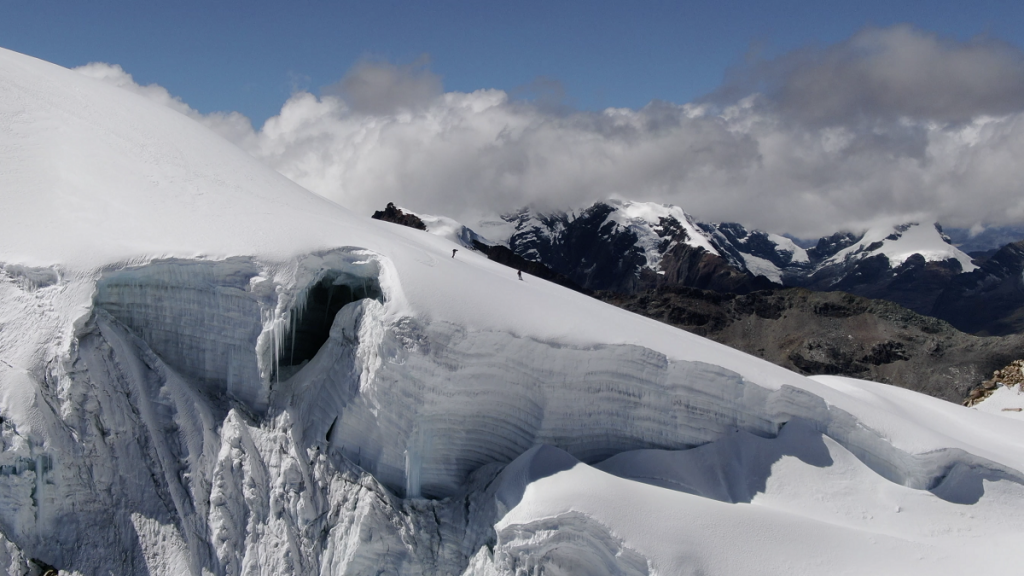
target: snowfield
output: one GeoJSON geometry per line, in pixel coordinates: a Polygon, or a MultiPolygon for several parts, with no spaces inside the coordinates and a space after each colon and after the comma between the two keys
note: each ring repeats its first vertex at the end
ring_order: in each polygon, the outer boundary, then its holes
{"type": "Polygon", "coordinates": [[[934,226],[910,223],[894,227],[880,227],[869,229],[859,241],[832,256],[825,264],[838,264],[854,258],[863,258],[880,254],[886,256],[891,266],[895,267],[903,263],[914,254],[919,254],[927,261],[957,260],[965,273],[979,268],[972,263],[971,257],[946,241],[940,231],[934,226]]]}
{"type": "Polygon", "coordinates": [[[519,282],[514,271],[466,249],[450,255],[459,230],[438,219],[443,237],[368,219],[313,195],[189,119],[135,95],[39,60],[0,49],[0,435],[0,568],[11,574],[39,573],[43,564],[77,574],[705,574],[1018,574],[1024,500],[1024,423],[887,386],[840,378],[805,378],[750,356],[531,277],[519,282]]]}

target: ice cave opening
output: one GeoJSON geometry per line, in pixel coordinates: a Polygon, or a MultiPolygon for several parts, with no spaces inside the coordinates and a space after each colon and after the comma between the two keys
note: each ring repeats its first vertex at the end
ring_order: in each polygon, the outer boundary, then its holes
{"type": "Polygon", "coordinates": [[[250,259],[241,257],[217,261],[171,259],[103,273],[97,284],[94,302],[100,325],[107,316],[125,327],[174,370],[212,393],[225,393],[259,412],[267,406],[270,383],[286,381],[312,359],[327,341],[336,315],[345,305],[368,298],[384,301],[377,262],[347,253],[317,255],[322,267],[314,274],[306,288],[300,290],[286,311],[280,311],[279,291],[259,288],[261,268],[250,259]],[[258,344],[265,335],[273,341],[269,347],[258,344]]]}
{"type": "Polygon", "coordinates": [[[283,380],[299,367],[312,359],[327,341],[336,315],[345,305],[368,298],[383,301],[383,293],[375,277],[371,278],[337,270],[328,270],[316,281],[310,285],[298,300],[292,314],[287,332],[278,355],[279,378],[283,380]]]}

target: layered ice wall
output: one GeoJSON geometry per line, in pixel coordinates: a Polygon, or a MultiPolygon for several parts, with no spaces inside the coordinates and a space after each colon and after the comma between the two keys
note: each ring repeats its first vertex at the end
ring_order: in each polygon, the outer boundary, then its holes
{"type": "Polygon", "coordinates": [[[683,449],[713,441],[739,430],[770,438],[792,417],[803,419],[842,442],[884,476],[905,484],[928,489],[951,465],[951,457],[912,458],[860,427],[852,416],[797,388],[767,389],[728,369],[698,361],[669,360],[664,354],[636,345],[575,346],[495,331],[473,331],[452,323],[407,317],[387,321],[375,265],[340,252],[296,265],[293,274],[301,289],[276,285],[251,261],[240,259],[214,263],[171,261],[105,274],[98,284],[96,304],[141,338],[163,361],[209,393],[228,395],[256,413],[265,413],[275,393],[275,410],[293,410],[306,445],[345,457],[401,496],[438,498],[456,494],[472,472],[488,464],[509,462],[533,446],[551,444],[588,463],[632,449],[683,449]]]}
{"type": "Polygon", "coordinates": [[[537,444],[557,447],[584,462],[597,462],[621,452],[652,448],[680,450],[718,440],[739,431],[772,438],[784,424],[797,418],[841,443],[878,474],[894,482],[919,489],[935,489],[955,465],[969,465],[992,476],[1024,481],[1018,471],[960,450],[941,450],[922,455],[907,453],[845,411],[804,390],[786,385],[775,391],[748,381],[736,372],[713,364],[675,360],[639,345],[608,345],[582,348],[491,331],[474,332],[443,322],[425,324],[409,318],[390,326],[382,322],[382,306],[369,300],[342,310],[322,354],[291,382],[295,391],[297,421],[304,422],[308,442],[344,456],[401,496],[442,498],[456,494],[473,471],[491,463],[507,463],[537,444]]]}
{"type": "Polygon", "coordinates": [[[737,374],[709,364],[669,362],[663,355],[635,345],[578,348],[495,332],[472,332],[444,322],[424,324],[408,319],[393,328],[381,325],[379,306],[368,303],[339,319],[337,336],[325,351],[327,363],[311,365],[295,384],[306,389],[301,421],[308,422],[309,437],[326,440],[329,450],[336,450],[397,492],[415,496],[444,497],[455,493],[472,471],[488,463],[507,463],[538,443],[560,447],[583,461],[596,461],[622,451],[645,447],[683,448],[707,442],[737,427],[772,436],[784,415],[765,413],[769,391],[755,385],[747,386],[737,374]]]}
{"type": "MultiPolygon", "coordinates": [[[[162,261],[105,272],[96,279],[92,310],[79,326],[73,346],[58,353],[38,375],[0,368],[7,391],[18,377],[33,397],[3,399],[3,451],[0,455],[0,529],[19,555],[80,573],[243,574],[254,572],[359,574],[379,570],[399,574],[511,574],[580,558],[571,574],[602,566],[625,573],[649,573],[649,564],[605,527],[577,514],[494,530],[495,523],[517,503],[528,483],[514,468],[495,479],[502,466],[524,457],[536,477],[537,455],[565,454],[555,460],[595,462],[636,449],[688,449],[745,433],[769,438],[794,419],[838,442],[882,477],[956,501],[977,492],[982,479],[1022,482],[1017,470],[958,449],[911,454],[820,396],[792,386],[764,387],[722,365],[676,359],[636,344],[575,345],[404,314],[390,301],[382,257],[342,250],[306,256],[282,265],[241,258],[222,261],[162,261]]],[[[29,290],[7,275],[1,285],[5,298],[32,298],[46,308],[72,292],[60,284],[29,290]]]]}
{"type": "Polygon", "coordinates": [[[198,262],[175,260],[152,263],[142,267],[123,269],[104,274],[97,284],[95,304],[137,335],[166,363],[180,373],[210,390],[221,390],[253,407],[265,408],[267,392],[265,379],[261,377],[256,356],[257,341],[263,329],[261,301],[250,288],[250,283],[259,273],[255,264],[249,259],[234,259],[221,262],[198,262]]]}
{"type": "Polygon", "coordinates": [[[250,258],[233,258],[222,261],[165,260],[104,273],[97,283],[94,303],[148,344],[149,348],[178,373],[200,385],[207,392],[227,395],[260,414],[266,410],[272,384],[288,377],[315,355],[327,339],[336,314],[348,303],[367,298],[382,300],[375,265],[343,252],[316,257],[316,262],[301,262],[294,265],[295,280],[304,285],[283,290],[279,284],[261,275],[260,267],[250,258]]]}

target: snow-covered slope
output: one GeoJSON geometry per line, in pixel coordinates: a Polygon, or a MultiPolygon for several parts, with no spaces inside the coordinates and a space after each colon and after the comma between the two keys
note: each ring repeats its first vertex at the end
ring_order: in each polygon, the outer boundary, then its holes
{"type": "Polygon", "coordinates": [[[1020,422],[961,408],[896,389],[842,380],[811,380],[735,351],[537,279],[518,281],[509,269],[468,250],[451,257],[452,241],[354,215],[299,188],[183,116],[56,66],[0,50],[0,187],[5,226],[0,227],[0,566],[14,574],[30,572],[32,559],[68,572],[176,574],[518,574],[522,573],[727,574],[778,567],[794,574],[885,572],[907,574],[962,573],[965,562],[950,551],[970,545],[980,570],[1007,574],[1015,567],[1024,461],[1020,422]],[[727,503],[677,462],[702,455],[721,464],[720,485],[746,487],[727,503]],[[881,516],[878,493],[902,507],[897,520],[881,516]],[[643,461],[644,466],[620,466],[607,458],[643,461]],[[649,483],[645,469],[673,476],[649,483]],[[751,470],[765,477],[751,485],[751,470]]]}
{"type": "Polygon", "coordinates": [[[1018,420],[1024,421],[1024,390],[1020,385],[1012,386],[999,385],[997,389],[986,399],[973,407],[980,411],[1018,420]]]}

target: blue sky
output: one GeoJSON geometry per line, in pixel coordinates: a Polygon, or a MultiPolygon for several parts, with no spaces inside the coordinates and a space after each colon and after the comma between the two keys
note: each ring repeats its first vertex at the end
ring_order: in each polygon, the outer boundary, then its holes
{"type": "Polygon", "coordinates": [[[495,87],[528,97],[538,78],[558,81],[564,90],[566,103],[583,110],[617,107],[640,108],[655,98],[683,104],[716,89],[727,70],[751,54],[772,57],[807,45],[826,45],[841,41],[869,24],[882,27],[903,23],[961,41],[983,33],[1019,45],[1024,41],[1024,3],[976,1],[967,9],[962,2],[818,1],[612,2],[482,2],[448,1],[435,2],[223,1],[86,1],[4,0],[0,32],[1,46],[70,67],[96,61],[120,64],[142,84],[159,83],[201,112],[236,110],[251,118],[257,126],[276,113],[295,88],[315,92],[339,80],[351,66],[364,57],[408,64],[425,53],[449,92],[495,87]]]}

